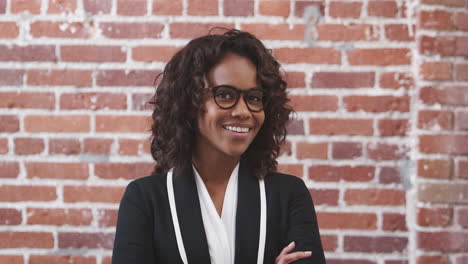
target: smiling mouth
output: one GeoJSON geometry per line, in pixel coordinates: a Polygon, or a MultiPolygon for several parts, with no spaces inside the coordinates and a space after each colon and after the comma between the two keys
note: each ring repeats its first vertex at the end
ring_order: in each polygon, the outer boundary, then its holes
{"type": "Polygon", "coordinates": [[[243,127],[227,126],[223,126],[223,128],[227,130],[232,131],[239,133],[248,133],[251,129],[252,128],[243,127]]]}

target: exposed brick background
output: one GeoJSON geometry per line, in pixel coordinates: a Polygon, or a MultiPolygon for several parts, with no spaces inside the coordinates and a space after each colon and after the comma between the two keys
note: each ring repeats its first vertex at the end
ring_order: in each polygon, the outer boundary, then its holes
{"type": "Polygon", "coordinates": [[[281,151],[279,170],[303,178],[313,196],[327,259],[330,264],[463,264],[468,262],[468,64],[468,0],[0,0],[0,263],[36,264],[45,263],[109,264],[119,202],[128,181],[148,175],[153,165],[149,149],[149,135],[151,107],[147,102],[154,91],[155,78],[174,53],[194,37],[207,34],[210,28],[217,26],[247,30],[258,36],[282,63],[289,86],[291,104],[297,112],[296,118],[288,126],[289,136],[281,151]]]}

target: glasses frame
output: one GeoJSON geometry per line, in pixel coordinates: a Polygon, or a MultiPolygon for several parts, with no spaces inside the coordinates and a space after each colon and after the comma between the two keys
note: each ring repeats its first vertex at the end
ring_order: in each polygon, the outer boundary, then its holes
{"type": "Polygon", "coordinates": [[[269,101],[269,95],[267,91],[263,89],[259,88],[253,88],[246,90],[242,90],[235,87],[231,85],[218,85],[213,87],[212,88],[212,93],[213,99],[218,107],[225,110],[233,108],[237,105],[241,96],[240,97],[241,93],[243,95],[243,99],[249,111],[256,113],[263,111],[266,107],[269,101]],[[219,104],[216,99],[216,93],[218,89],[224,87],[231,89],[237,94],[236,100],[233,105],[228,107],[224,107],[219,104]],[[248,94],[253,91],[261,91],[263,94],[262,108],[259,110],[252,110],[249,105],[246,98],[248,94]]]}

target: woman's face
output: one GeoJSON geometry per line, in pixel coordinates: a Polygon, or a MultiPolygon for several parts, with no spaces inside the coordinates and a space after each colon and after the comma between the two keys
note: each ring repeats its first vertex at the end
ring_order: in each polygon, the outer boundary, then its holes
{"type": "Polygon", "coordinates": [[[240,90],[248,90],[254,88],[260,88],[257,82],[256,75],[256,67],[249,59],[230,53],[229,53],[216,65],[207,74],[207,80],[210,90],[204,98],[202,109],[198,115],[197,121],[198,127],[198,131],[196,139],[197,154],[206,155],[213,157],[212,155],[225,155],[238,158],[243,154],[254,139],[261,127],[265,118],[264,111],[257,112],[253,112],[249,110],[241,94],[239,99],[236,105],[229,109],[222,109],[215,102],[211,88],[220,85],[229,85],[235,87],[240,90]]]}

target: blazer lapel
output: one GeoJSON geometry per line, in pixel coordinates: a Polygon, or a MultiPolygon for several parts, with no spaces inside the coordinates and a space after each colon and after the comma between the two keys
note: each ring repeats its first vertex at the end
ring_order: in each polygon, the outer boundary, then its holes
{"type": "Polygon", "coordinates": [[[257,259],[259,238],[260,222],[260,193],[258,180],[244,162],[240,163],[238,182],[238,197],[236,221],[235,256],[235,264],[256,263],[257,259]]]}
{"type": "Polygon", "coordinates": [[[195,180],[191,166],[188,166],[188,168],[178,175],[174,175],[173,180],[175,201],[177,209],[178,220],[187,257],[188,263],[211,263],[207,241],[203,223],[198,195],[195,180]]]}

